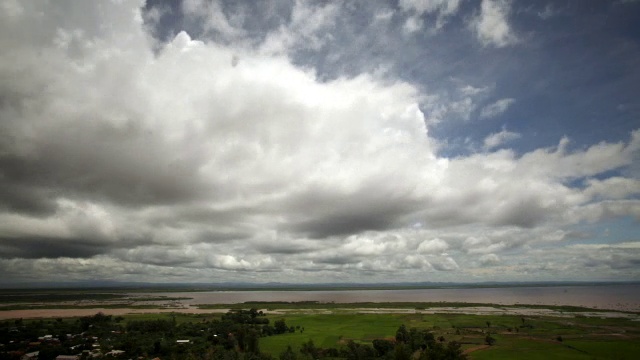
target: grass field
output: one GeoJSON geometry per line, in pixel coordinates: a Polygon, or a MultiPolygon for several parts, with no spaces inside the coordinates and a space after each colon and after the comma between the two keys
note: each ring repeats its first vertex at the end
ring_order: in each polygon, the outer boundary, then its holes
{"type": "MultiPolygon", "coordinates": [[[[393,337],[398,327],[407,320],[405,316],[401,316],[389,314],[329,314],[327,315],[293,315],[285,317],[286,322],[288,326],[300,326],[301,330],[294,333],[280,335],[261,339],[260,345],[262,351],[276,355],[285,350],[289,344],[294,350],[298,351],[302,343],[313,340],[316,345],[323,348],[338,347],[350,339],[359,342],[369,342],[374,339],[393,337]]],[[[272,317],[273,321],[284,317],[272,317]]]]}
{"type": "MultiPolygon", "coordinates": [[[[403,324],[408,328],[428,329],[437,337],[442,336],[448,341],[459,341],[464,350],[471,351],[468,355],[471,360],[496,359],[543,359],[636,359],[640,353],[640,322],[627,319],[604,319],[579,316],[566,318],[552,317],[529,317],[498,315],[436,314],[361,314],[354,311],[343,311],[328,314],[312,313],[267,314],[272,324],[278,319],[285,319],[287,326],[296,328],[295,332],[260,339],[260,350],[276,358],[290,345],[297,354],[303,343],[313,340],[316,346],[324,348],[341,348],[350,340],[360,343],[370,344],[373,339],[393,339],[399,326],[403,324]],[[484,346],[484,338],[488,332],[497,342],[491,347],[484,346]],[[558,341],[558,336],[562,336],[562,341],[558,341]]],[[[219,319],[222,314],[183,314],[175,313],[153,314],[124,315],[124,323],[136,320],[175,319],[178,324],[190,322],[219,319]]]]}
{"type": "Polygon", "coordinates": [[[289,314],[285,316],[269,316],[273,321],[284,318],[288,326],[301,327],[295,333],[263,338],[260,341],[261,350],[276,357],[289,346],[298,352],[302,343],[312,340],[316,346],[327,348],[333,347],[340,348],[349,340],[370,344],[373,339],[393,338],[398,327],[403,324],[407,326],[430,330],[436,337],[443,336],[448,341],[459,341],[465,350],[476,349],[468,354],[471,359],[636,359],[640,353],[640,322],[624,319],[596,319],[583,317],[563,318],[477,315],[441,314],[375,314],[335,313],[333,314],[289,314]],[[488,332],[497,342],[491,347],[484,347],[484,338],[488,332]],[[562,337],[563,341],[558,341],[558,336],[562,337]]]}

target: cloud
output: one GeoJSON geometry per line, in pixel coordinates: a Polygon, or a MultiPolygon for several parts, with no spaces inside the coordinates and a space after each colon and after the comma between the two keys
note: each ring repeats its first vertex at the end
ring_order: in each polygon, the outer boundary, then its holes
{"type": "Polygon", "coordinates": [[[543,10],[539,11],[538,12],[537,14],[542,20],[546,20],[558,15],[560,12],[560,10],[555,8],[551,3],[550,3],[545,6],[543,10]]]}
{"type": "Polygon", "coordinates": [[[484,266],[491,266],[500,263],[500,259],[497,255],[493,254],[485,254],[479,258],[480,263],[484,266]]]}
{"type": "Polygon", "coordinates": [[[505,129],[497,133],[493,133],[489,135],[484,139],[484,143],[483,148],[486,150],[490,150],[500,146],[506,143],[520,138],[521,136],[519,133],[511,132],[505,129]]]}
{"type": "Polygon", "coordinates": [[[423,24],[423,23],[422,19],[418,16],[415,15],[413,16],[408,17],[403,26],[404,31],[408,33],[413,33],[418,31],[422,28],[423,24]]]}
{"type": "Polygon", "coordinates": [[[480,118],[484,119],[491,118],[495,117],[503,113],[514,103],[515,103],[515,99],[511,98],[505,98],[497,100],[496,102],[490,104],[483,107],[480,113],[480,118]]]}
{"type": "Polygon", "coordinates": [[[585,195],[589,196],[590,198],[609,199],[624,199],[634,195],[640,194],[640,180],[620,177],[612,177],[604,180],[592,179],[588,179],[586,183],[585,195]]]}
{"type": "Polygon", "coordinates": [[[340,8],[339,3],[330,3],[316,6],[304,1],[297,0],[293,7],[291,15],[291,20],[287,25],[282,25],[275,31],[268,34],[263,42],[260,46],[263,53],[270,54],[276,54],[290,51],[296,48],[318,50],[323,47],[326,42],[331,40],[331,35],[327,30],[334,26],[337,15],[340,8]]]}
{"type": "Polygon", "coordinates": [[[459,269],[459,266],[454,259],[450,257],[446,257],[446,258],[436,261],[431,261],[431,266],[435,269],[441,271],[454,271],[459,269]]]}
{"type": "Polygon", "coordinates": [[[399,6],[404,10],[413,10],[420,14],[425,13],[431,13],[438,12],[447,15],[453,14],[457,12],[459,8],[460,0],[400,0],[399,6]]]}
{"type": "Polygon", "coordinates": [[[511,3],[507,0],[482,0],[480,12],[470,23],[471,28],[475,32],[478,39],[484,46],[494,46],[499,48],[514,44],[519,40],[513,32],[507,18],[511,10],[511,3]]]}
{"type": "Polygon", "coordinates": [[[481,94],[489,90],[488,87],[475,87],[468,84],[464,86],[459,88],[459,90],[463,95],[468,96],[472,96],[481,94]]]}
{"type": "Polygon", "coordinates": [[[422,241],[416,250],[420,253],[428,253],[435,254],[444,252],[449,248],[448,244],[442,240],[437,238],[435,239],[422,241]]]}
{"type": "Polygon", "coordinates": [[[424,14],[437,14],[437,19],[435,28],[439,29],[447,22],[447,18],[457,13],[459,9],[460,1],[458,0],[401,0],[399,3],[400,8],[404,11],[413,12],[415,15],[410,16],[405,25],[405,29],[410,32],[416,31],[421,28],[422,22],[419,18],[424,14]]]}
{"type": "MultiPolygon", "coordinates": [[[[457,86],[473,82],[455,82],[451,91],[434,91],[403,79],[366,72],[351,76],[323,77],[291,54],[297,49],[320,50],[332,41],[328,29],[341,22],[338,2],[318,6],[296,1],[290,19],[253,39],[240,9],[229,9],[217,3],[184,2],[185,15],[202,23],[203,32],[220,41],[199,38],[183,30],[162,44],[150,36],[138,3],[109,2],[100,10],[92,2],[65,9],[65,4],[36,2],[0,14],[0,41],[6,50],[0,57],[0,263],[1,271],[14,279],[111,279],[149,281],[263,281],[266,272],[270,281],[386,281],[436,278],[444,281],[467,278],[481,271],[495,271],[491,277],[519,276],[515,269],[502,276],[498,271],[512,265],[521,252],[566,239],[572,226],[612,218],[638,215],[637,179],[623,171],[636,164],[640,147],[640,131],[632,132],[629,139],[571,148],[567,137],[554,146],[519,152],[503,146],[520,135],[504,129],[485,138],[483,152],[442,156],[442,140],[436,137],[450,118],[467,119],[492,92],[491,86],[457,86]]],[[[455,14],[458,5],[427,2],[411,5],[412,12],[455,14]]],[[[505,111],[515,100],[506,97],[480,111],[493,117],[505,111]]],[[[150,22],[163,15],[149,13],[150,22]]]]}
{"type": "Polygon", "coordinates": [[[242,26],[243,14],[239,13],[232,16],[228,16],[223,9],[222,5],[216,0],[211,1],[203,0],[185,0],[182,4],[183,13],[187,16],[201,20],[205,33],[218,35],[226,41],[236,41],[245,36],[242,26]]]}

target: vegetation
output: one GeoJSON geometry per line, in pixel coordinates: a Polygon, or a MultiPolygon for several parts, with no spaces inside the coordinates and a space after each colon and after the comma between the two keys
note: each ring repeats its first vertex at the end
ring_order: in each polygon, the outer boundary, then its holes
{"type": "MultiPolygon", "coordinates": [[[[287,302],[277,301],[251,301],[251,302],[224,304],[198,304],[197,307],[203,309],[239,309],[251,307],[264,308],[272,310],[279,309],[289,309],[293,310],[302,309],[368,309],[411,309],[420,310],[435,309],[444,307],[451,308],[478,307],[492,307],[500,309],[526,308],[529,309],[546,309],[570,313],[601,311],[601,310],[584,307],[574,306],[561,306],[549,305],[527,304],[507,305],[484,303],[450,302],[367,302],[345,303],[310,301],[287,302]]],[[[635,313],[630,311],[617,311],[623,313],[635,313]]]]}
{"type": "MultiPolygon", "coordinates": [[[[413,327],[414,335],[429,332],[444,348],[456,342],[469,359],[558,359],[610,359],[615,347],[617,359],[635,359],[640,350],[640,323],[631,319],[615,318],[562,317],[444,314],[392,314],[343,312],[327,314],[304,311],[286,313],[287,325],[304,328],[304,332],[287,333],[280,336],[259,339],[261,350],[273,356],[282,356],[289,348],[300,359],[302,349],[312,341],[315,348],[330,352],[333,347],[339,351],[350,343],[371,345],[377,354],[388,353],[394,343],[392,352],[395,356],[396,338],[405,342],[410,342],[413,327]],[[585,343],[592,344],[588,348],[585,343]]],[[[405,352],[398,350],[398,357],[405,352]]],[[[359,350],[366,353],[367,348],[359,350]]]]}
{"type": "Polygon", "coordinates": [[[358,359],[409,359],[413,357],[421,359],[465,359],[460,344],[453,342],[446,344],[442,341],[438,342],[430,331],[425,329],[407,328],[402,324],[395,330],[396,338],[374,338],[369,341],[362,339],[334,343],[332,347],[317,346],[311,338],[297,346],[287,345],[285,349],[277,354],[272,351],[261,351],[261,346],[266,338],[284,338],[290,335],[305,333],[305,327],[290,325],[284,318],[276,317],[271,319],[262,311],[253,308],[248,310],[233,310],[218,316],[192,316],[172,314],[168,316],[116,317],[100,313],[90,316],[72,319],[30,320],[19,319],[0,323],[0,341],[3,345],[0,354],[1,359],[18,359],[28,352],[39,351],[39,360],[55,359],[58,355],[82,354],[83,359],[120,351],[129,358],[196,359],[268,359],[276,357],[283,359],[308,359],[331,358],[358,359]]]}
{"type": "MultiPolygon", "coordinates": [[[[226,313],[210,314],[180,314],[176,313],[111,316],[99,313],[92,316],[62,319],[8,320],[0,322],[0,359],[17,359],[27,352],[40,351],[40,359],[51,359],[60,354],[105,354],[113,350],[125,351],[122,358],[199,359],[244,360],[255,359],[306,360],[327,358],[355,360],[376,359],[422,360],[433,359],[635,359],[640,351],[640,323],[632,314],[631,319],[587,317],[578,312],[567,314],[563,317],[507,315],[428,314],[419,312],[393,313],[368,312],[360,303],[350,309],[337,304],[299,303],[286,303],[280,308],[276,303],[261,303],[262,306],[232,310],[226,313]]],[[[396,309],[417,304],[389,304],[376,304],[379,309],[396,309]]]]}

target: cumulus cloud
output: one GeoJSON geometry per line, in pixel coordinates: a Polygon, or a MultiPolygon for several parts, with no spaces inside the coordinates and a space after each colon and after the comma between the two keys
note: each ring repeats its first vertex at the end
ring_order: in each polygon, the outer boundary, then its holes
{"type": "Polygon", "coordinates": [[[440,271],[453,271],[459,269],[458,265],[454,259],[450,257],[446,257],[433,262],[432,261],[431,266],[434,268],[440,271]]]}
{"type": "Polygon", "coordinates": [[[484,254],[486,255],[482,255],[479,259],[480,263],[484,266],[489,266],[497,264],[500,262],[500,258],[495,254],[484,254]]]}
{"type": "MultiPolygon", "coordinates": [[[[622,175],[606,178],[598,176],[628,167],[638,159],[640,132],[633,132],[627,141],[602,143],[569,151],[567,138],[555,146],[519,154],[509,149],[493,150],[520,136],[505,129],[486,138],[484,152],[450,157],[440,155],[440,141],[431,134],[431,126],[451,113],[466,119],[476,107],[475,97],[490,91],[484,87],[461,87],[462,98],[436,96],[408,81],[383,79],[371,74],[320,79],[314,69],[296,65],[289,56],[290,48],[321,48],[329,40],[323,30],[334,25],[338,5],[295,2],[290,21],[252,43],[231,41],[247,37],[246,22],[214,2],[187,1],[182,4],[185,15],[200,19],[206,31],[223,36],[219,42],[199,40],[183,30],[161,45],[149,35],[140,10],[141,3],[121,2],[64,7],[64,3],[27,2],[2,10],[0,42],[6,50],[0,57],[0,225],[0,270],[19,278],[152,280],[224,281],[228,280],[265,281],[259,274],[269,273],[269,281],[336,281],[420,279],[438,274],[442,280],[459,279],[479,265],[507,266],[503,251],[521,249],[536,243],[560,241],[567,236],[560,228],[611,217],[639,216],[637,179],[622,175]]],[[[452,14],[458,10],[457,2],[413,2],[412,11],[452,14]]],[[[505,111],[514,99],[501,99],[491,112],[505,111]]],[[[156,21],[160,14],[148,14],[149,21],[156,21]]]]}
{"type": "Polygon", "coordinates": [[[612,177],[604,180],[594,179],[588,179],[586,184],[585,195],[592,198],[607,199],[624,199],[633,195],[640,194],[640,180],[621,177],[612,177]]]}
{"type": "Polygon", "coordinates": [[[417,249],[418,252],[423,253],[441,253],[447,250],[449,246],[445,241],[436,238],[431,240],[426,240],[420,243],[417,249]]]}
{"type": "Polygon", "coordinates": [[[471,21],[470,25],[472,29],[476,34],[479,41],[486,46],[494,46],[500,48],[516,43],[518,39],[511,28],[508,21],[508,16],[511,10],[511,3],[507,0],[482,0],[480,11],[478,15],[471,21]]]}

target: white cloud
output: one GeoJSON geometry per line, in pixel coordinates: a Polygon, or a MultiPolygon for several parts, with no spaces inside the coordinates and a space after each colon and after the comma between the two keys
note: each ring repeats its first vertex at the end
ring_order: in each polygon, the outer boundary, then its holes
{"type": "Polygon", "coordinates": [[[491,45],[499,48],[516,43],[518,41],[517,37],[513,32],[508,22],[508,16],[511,10],[511,4],[509,0],[482,0],[480,13],[471,22],[471,27],[476,34],[480,42],[487,46],[491,45]]]}
{"type": "Polygon", "coordinates": [[[418,16],[415,15],[413,16],[408,17],[403,26],[403,30],[408,33],[413,33],[420,30],[423,25],[423,23],[422,19],[418,16]]]}
{"type": "Polygon", "coordinates": [[[483,148],[486,150],[490,150],[500,146],[506,143],[520,138],[521,136],[519,133],[511,132],[503,128],[499,133],[493,133],[489,135],[484,139],[484,143],[483,148]]]}
{"type": "Polygon", "coordinates": [[[505,112],[516,100],[512,98],[503,98],[483,107],[480,114],[480,118],[486,119],[487,118],[492,118],[497,116],[505,112]]]}
{"type": "MultiPolygon", "coordinates": [[[[419,27],[410,32],[416,31],[422,26],[422,21],[417,20],[424,14],[437,14],[437,18],[435,28],[440,29],[447,21],[447,17],[456,14],[459,9],[460,1],[458,0],[401,0],[399,3],[400,8],[405,11],[414,13],[409,18],[405,24],[405,30],[407,30],[407,24],[410,22],[415,25],[419,24],[419,27]]],[[[408,26],[412,28],[414,26],[408,26]]]]}
{"type": "Polygon", "coordinates": [[[399,5],[403,10],[413,10],[420,14],[424,13],[428,13],[439,12],[448,15],[456,13],[459,7],[460,1],[458,0],[400,0],[399,5]]]}
{"type": "Polygon", "coordinates": [[[445,257],[445,258],[434,261],[431,262],[431,266],[435,269],[441,271],[452,271],[457,270],[459,269],[459,265],[457,263],[453,258],[449,257],[445,257]]]}
{"type": "Polygon", "coordinates": [[[475,87],[470,85],[466,85],[464,86],[459,88],[459,90],[463,95],[468,96],[473,96],[481,94],[486,92],[490,89],[487,87],[475,87]]]}
{"type": "Polygon", "coordinates": [[[340,4],[330,2],[324,5],[313,5],[306,1],[296,0],[292,10],[291,20],[288,24],[279,26],[279,29],[268,34],[260,47],[261,52],[265,54],[282,54],[297,48],[303,48],[317,50],[321,48],[327,41],[331,41],[331,35],[326,30],[334,25],[337,15],[340,10],[340,4]]]}
{"type": "Polygon", "coordinates": [[[394,11],[390,9],[384,9],[378,11],[374,14],[373,18],[375,22],[387,22],[391,20],[394,14],[394,11]]]}
{"type": "MultiPolygon", "coordinates": [[[[203,20],[204,29],[206,33],[211,33],[215,32],[228,41],[236,41],[242,38],[244,34],[241,24],[234,24],[231,18],[224,12],[221,4],[216,0],[209,1],[205,0],[185,0],[182,4],[182,8],[185,15],[203,20]]],[[[236,14],[236,19],[241,18],[242,14],[236,14]]]]}
{"type": "Polygon", "coordinates": [[[601,143],[591,146],[584,150],[568,153],[566,149],[569,142],[567,138],[562,138],[556,148],[538,149],[522,156],[518,165],[520,171],[525,171],[522,175],[533,176],[543,175],[561,179],[572,179],[591,176],[633,164],[638,155],[640,148],[640,130],[632,132],[630,141],[626,144],[621,142],[615,143],[601,143]]]}
{"type": "Polygon", "coordinates": [[[479,259],[480,263],[484,266],[491,266],[500,263],[500,258],[495,254],[490,253],[492,254],[486,254],[480,257],[479,259]]]}
{"type": "Polygon", "coordinates": [[[432,254],[437,254],[442,253],[448,249],[447,243],[440,239],[426,240],[420,243],[417,249],[417,251],[421,253],[432,254]]]}
{"type": "Polygon", "coordinates": [[[584,193],[591,198],[612,199],[624,199],[632,195],[640,194],[640,180],[620,177],[612,177],[604,180],[592,179],[588,179],[584,193]]]}
{"type": "Polygon", "coordinates": [[[432,267],[431,266],[427,259],[423,256],[411,254],[409,256],[408,254],[402,262],[412,268],[426,269],[430,269],[432,267]]]}

